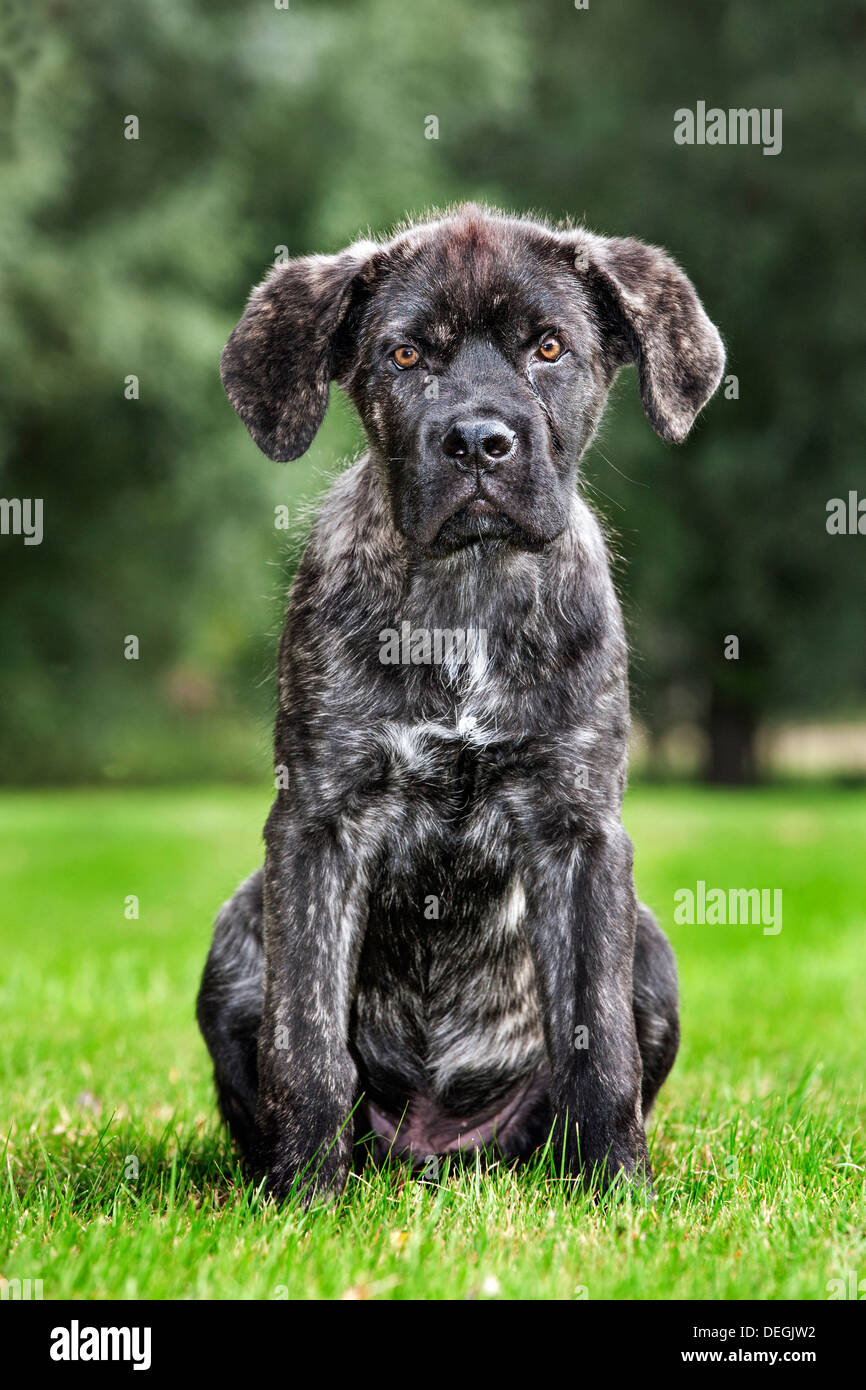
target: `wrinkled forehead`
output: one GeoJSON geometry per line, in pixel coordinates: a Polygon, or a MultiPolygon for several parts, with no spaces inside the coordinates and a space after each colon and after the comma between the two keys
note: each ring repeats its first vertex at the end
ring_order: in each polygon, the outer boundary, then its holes
{"type": "Polygon", "coordinates": [[[559,326],[562,319],[584,321],[587,300],[572,269],[569,252],[555,237],[517,223],[482,219],[442,223],[414,229],[389,248],[384,279],[370,300],[367,327],[381,338],[406,336],[429,343],[445,352],[455,349],[467,336],[483,335],[511,342],[559,326]]]}

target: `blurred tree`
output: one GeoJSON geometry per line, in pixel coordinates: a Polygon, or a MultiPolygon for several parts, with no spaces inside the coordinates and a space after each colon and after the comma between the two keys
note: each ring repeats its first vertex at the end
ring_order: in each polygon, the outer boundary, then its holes
{"type": "Polygon", "coordinates": [[[864,211],[863,7],[821,9],[799,0],[762,6],[620,1],[580,11],[565,3],[445,0],[413,8],[392,0],[340,0],[279,10],[257,0],[164,0],[96,9],[48,0],[47,18],[21,2],[0,20],[0,270],[0,494],[45,499],[45,539],[38,548],[1,536],[0,770],[7,779],[238,774],[266,768],[274,636],[279,622],[285,535],[274,527],[274,506],[285,502],[302,531],[301,500],[322,491],[325,472],[360,442],[349,410],[337,405],[307,459],[282,471],[259,457],[221,395],[217,357],[248,290],[283,244],[294,254],[337,247],[368,226],[378,232],[413,211],[471,196],[662,243],[681,259],[727,338],[739,397],[717,400],[687,446],[673,451],[651,438],[627,381],[587,467],[586,484],[625,551],[621,578],[634,629],[637,708],[657,732],[689,714],[707,730],[709,775],[733,780],[754,774],[753,730],[768,716],[862,702],[864,674],[862,538],[826,534],[825,502],[860,483],[862,317],[856,298],[864,211]],[[783,108],[784,150],[674,145],[674,110],[696,104],[783,108]],[[123,659],[125,635],[140,636],[140,660],[123,659]],[[724,659],[726,635],[740,637],[740,660],[724,659]],[[124,138],[129,114],[139,118],[138,140],[124,138]],[[127,399],[129,375],[138,377],[139,399],[127,399]]]}
{"type": "Polygon", "coordinates": [[[704,4],[675,0],[659,9],[619,3],[576,16],[571,43],[559,7],[542,7],[534,34],[538,80],[530,105],[536,119],[510,151],[510,179],[529,203],[580,215],[601,232],[634,234],[666,246],[681,260],[727,340],[729,380],[685,446],[675,450],[648,439],[631,384],[587,465],[600,507],[619,534],[626,561],[622,573],[636,637],[636,706],[657,733],[688,715],[706,731],[706,775],[715,781],[749,781],[758,771],[754,735],[767,716],[862,708],[866,669],[863,614],[866,580],[862,537],[827,535],[826,501],[865,484],[861,446],[866,406],[860,384],[864,348],[862,244],[866,198],[862,152],[866,110],[861,79],[866,16],[864,7],[817,7],[803,0],[784,5],[704,4]],[[718,107],[782,108],[783,152],[765,157],[759,147],[675,145],[672,113],[699,100],[718,107]],[[739,637],[739,659],[725,658],[726,636],[739,637]]]}

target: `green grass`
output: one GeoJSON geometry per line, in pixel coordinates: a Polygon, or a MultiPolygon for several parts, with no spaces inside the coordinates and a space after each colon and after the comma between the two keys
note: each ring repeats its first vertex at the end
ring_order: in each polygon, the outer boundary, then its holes
{"type": "Polygon", "coordinates": [[[736,793],[641,788],[628,795],[626,821],[635,842],[638,888],[669,931],[680,959],[683,1047],[649,1126],[658,1197],[652,1205],[625,1194],[598,1207],[564,1192],[548,1160],[531,1170],[443,1173],[437,1185],[406,1181],[400,1167],[354,1179],[338,1206],[308,1212],[274,1209],[243,1184],[215,1116],[207,1057],[193,1019],[193,1003],[215,908],[258,860],[267,796],[248,790],[7,793],[0,800],[2,854],[0,1154],[6,1137],[0,1208],[0,1277],[42,1279],[44,1297],[249,1298],[826,1298],[829,1279],[866,1276],[864,1153],[857,1122],[864,1044],[863,934],[866,800],[860,792],[812,788],[736,793]],[[765,936],[759,926],[673,926],[673,893],[702,879],[713,886],[783,888],[783,931],[765,936]],[[139,919],[123,915],[129,894],[139,897],[139,919]]]}

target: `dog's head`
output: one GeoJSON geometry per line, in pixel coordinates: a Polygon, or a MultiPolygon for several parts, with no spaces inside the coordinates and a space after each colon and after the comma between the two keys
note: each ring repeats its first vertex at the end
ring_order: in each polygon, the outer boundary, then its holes
{"type": "Polygon", "coordinates": [[[361,242],[336,255],[304,258],[275,269],[253,295],[222,356],[222,377],[228,396],[260,448],[274,460],[296,459],[308,448],[323,419],[332,379],[344,386],[357,408],[385,477],[395,525],[411,546],[437,556],[491,538],[525,549],[540,549],[567,525],[577,463],[598,423],[613,376],[627,362],[637,366],[645,414],[663,439],[680,442],[720,381],[724,359],[722,342],[687,277],[664,252],[635,240],[602,238],[580,229],[560,231],[469,206],[439,220],[416,225],[383,244],[361,242]]]}

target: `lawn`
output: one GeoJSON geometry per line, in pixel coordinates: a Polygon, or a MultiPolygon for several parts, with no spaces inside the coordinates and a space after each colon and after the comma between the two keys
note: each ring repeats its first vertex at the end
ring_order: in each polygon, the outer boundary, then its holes
{"type": "Polygon", "coordinates": [[[564,1193],[547,1158],[528,1171],[442,1173],[438,1184],[406,1181],[399,1167],[354,1179],[339,1205],[306,1213],[262,1203],[239,1174],[214,1112],[207,1055],[196,1028],[192,1007],[215,910],[258,860],[268,794],[246,789],[5,793],[0,800],[3,1049],[0,1053],[0,1146],[5,1145],[0,1225],[0,1277],[42,1279],[44,1298],[785,1298],[826,1299],[831,1279],[866,1278],[864,1155],[858,1115],[864,1052],[863,924],[866,913],[866,797],[854,790],[805,788],[738,793],[640,787],[629,793],[625,819],[635,842],[638,888],[670,932],[680,964],[684,1044],[649,1127],[658,1193],[654,1204],[626,1195],[597,1206],[564,1193]],[[782,889],[782,930],[771,935],[759,925],[674,925],[674,893],[702,881],[709,887],[782,889]]]}

